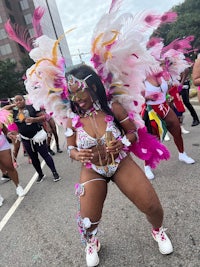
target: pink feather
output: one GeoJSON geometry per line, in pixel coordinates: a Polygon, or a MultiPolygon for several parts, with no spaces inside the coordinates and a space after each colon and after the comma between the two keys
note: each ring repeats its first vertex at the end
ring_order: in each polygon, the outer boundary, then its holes
{"type": "Polygon", "coordinates": [[[4,124],[5,123],[7,122],[7,119],[10,114],[11,114],[8,110],[4,109],[1,109],[0,112],[0,123],[4,124]]]}
{"type": "Polygon", "coordinates": [[[18,125],[17,127],[16,123],[12,123],[8,125],[7,128],[9,131],[13,131],[18,132],[18,125]]]}
{"type": "Polygon", "coordinates": [[[120,7],[122,2],[124,1],[122,0],[112,0],[112,2],[108,13],[112,13],[117,11],[120,7]]]}
{"type": "Polygon", "coordinates": [[[43,34],[42,32],[42,28],[40,22],[44,14],[45,10],[44,8],[39,6],[40,7],[38,7],[34,10],[33,19],[32,17],[32,22],[35,34],[34,38],[35,36],[35,38],[39,37],[43,34]]]}
{"type": "Polygon", "coordinates": [[[159,37],[154,37],[150,38],[150,39],[147,43],[146,47],[149,48],[150,48],[163,41],[163,39],[159,37]]]}
{"type": "Polygon", "coordinates": [[[167,12],[163,14],[160,18],[162,24],[165,23],[171,23],[176,21],[177,17],[178,16],[176,12],[167,12]]]}
{"type": "Polygon", "coordinates": [[[187,51],[192,48],[191,42],[194,40],[194,36],[188,36],[188,37],[181,39],[176,39],[173,41],[168,45],[163,48],[162,54],[166,52],[171,49],[173,49],[180,52],[184,54],[189,52],[187,51]]]}
{"type": "Polygon", "coordinates": [[[29,52],[33,47],[32,43],[34,38],[30,37],[30,35],[29,30],[20,25],[16,24],[11,25],[10,20],[8,20],[4,25],[5,29],[8,34],[9,38],[20,44],[22,46],[29,52]]]}
{"type": "Polygon", "coordinates": [[[148,165],[152,168],[155,168],[160,161],[163,160],[168,160],[170,156],[170,154],[168,150],[156,137],[152,135],[147,132],[146,127],[142,127],[144,128],[139,128],[138,131],[139,141],[133,144],[129,147],[129,150],[135,154],[135,155],[141,159],[146,161],[147,165],[148,165]]]}

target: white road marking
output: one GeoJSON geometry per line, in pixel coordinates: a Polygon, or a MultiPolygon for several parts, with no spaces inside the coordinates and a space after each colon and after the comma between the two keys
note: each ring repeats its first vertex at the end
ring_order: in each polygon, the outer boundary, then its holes
{"type": "MultiPolygon", "coordinates": [[[[0,233],[4,227],[16,210],[22,201],[26,196],[25,194],[25,196],[21,197],[18,197],[17,199],[0,222],[0,233]]],[[[25,192],[26,195],[30,189],[34,183],[38,175],[36,172],[32,177],[28,184],[27,185],[24,190],[25,192]]],[[[45,164],[45,163],[44,159],[41,164],[41,168],[43,168],[45,164]]]]}
{"type": "MultiPolygon", "coordinates": [[[[17,199],[0,222],[0,233],[4,227],[16,210],[22,201],[26,196],[27,195],[23,196],[24,197],[18,197],[17,199]]],[[[27,194],[28,192],[36,180],[36,179],[38,175],[36,172],[32,177],[28,184],[27,185],[24,189],[26,195],[27,194]]],[[[45,161],[43,160],[41,164],[41,165],[42,170],[45,164],[45,161]]],[[[54,140],[51,147],[54,147],[55,143],[55,140],[54,140]]]]}

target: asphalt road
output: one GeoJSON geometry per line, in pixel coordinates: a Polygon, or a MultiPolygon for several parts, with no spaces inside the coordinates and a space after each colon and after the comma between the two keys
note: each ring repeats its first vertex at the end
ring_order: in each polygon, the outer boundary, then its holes
{"type": "MultiPolygon", "coordinates": [[[[171,160],[161,163],[154,173],[156,177],[152,182],[159,196],[165,212],[164,227],[168,228],[167,232],[173,241],[174,253],[168,256],[161,255],[158,251],[157,245],[151,236],[151,228],[144,215],[124,197],[114,184],[110,182],[107,199],[105,203],[103,217],[100,226],[100,238],[102,245],[100,253],[100,267],[200,267],[200,176],[199,172],[200,166],[200,126],[190,127],[192,120],[187,111],[185,112],[184,127],[192,132],[184,136],[185,151],[197,161],[194,165],[187,165],[178,161],[178,153],[172,140],[165,143],[171,153],[171,160]]],[[[50,170],[45,164],[44,171],[47,177],[41,184],[34,183],[34,170],[20,150],[18,170],[21,184],[24,188],[28,185],[29,189],[26,196],[20,200],[16,197],[14,184],[10,182],[4,183],[0,181],[0,191],[5,199],[4,205],[0,209],[0,267],[73,267],[86,266],[84,248],[81,244],[79,235],[77,231],[75,217],[77,209],[77,200],[74,195],[74,185],[78,180],[80,164],[70,161],[65,151],[61,154],[56,154],[54,158],[56,166],[62,178],[58,183],[53,182],[50,170]]],[[[65,149],[65,142],[62,129],[59,130],[61,148],[65,149]]],[[[195,105],[198,114],[200,117],[200,107],[195,105]]],[[[142,161],[136,160],[142,168],[142,161]]]]}

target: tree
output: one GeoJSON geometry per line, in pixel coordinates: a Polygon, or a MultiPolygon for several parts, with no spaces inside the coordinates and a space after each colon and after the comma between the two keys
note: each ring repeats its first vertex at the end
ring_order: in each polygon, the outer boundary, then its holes
{"type": "Polygon", "coordinates": [[[9,59],[8,59],[4,61],[0,61],[0,82],[1,80],[0,87],[0,98],[10,98],[14,96],[14,95],[18,93],[23,94],[25,93],[25,89],[23,83],[22,76],[22,72],[16,70],[17,64],[13,62],[9,59]]]}

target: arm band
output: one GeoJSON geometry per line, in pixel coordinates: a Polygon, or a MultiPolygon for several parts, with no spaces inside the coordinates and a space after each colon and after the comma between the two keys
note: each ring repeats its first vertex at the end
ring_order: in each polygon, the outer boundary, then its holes
{"type": "Polygon", "coordinates": [[[67,128],[64,134],[65,134],[66,137],[69,137],[73,135],[74,133],[74,132],[71,128],[67,128]]]}
{"type": "Polygon", "coordinates": [[[129,117],[128,115],[127,117],[120,121],[120,123],[122,123],[130,118],[129,117]]]}

